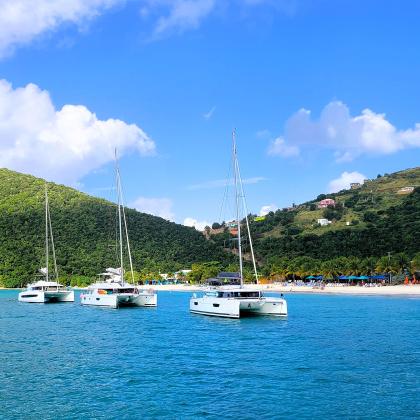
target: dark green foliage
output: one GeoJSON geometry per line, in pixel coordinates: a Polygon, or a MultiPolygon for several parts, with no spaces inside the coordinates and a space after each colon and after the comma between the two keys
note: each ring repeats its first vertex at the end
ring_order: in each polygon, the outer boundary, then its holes
{"type": "Polygon", "coordinates": [[[330,206],[329,205],[327,209],[326,207],[323,211],[323,217],[329,220],[340,220],[343,212],[339,210],[336,210],[334,207],[330,206]]]}
{"type": "Polygon", "coordinates": [[[363,215],[363,221],[373,223],[377,221],[378,221],[379,217],[377,213],[370,211],[366,211],[363,215]]]}
{"type": "Polygon", "coordinates": [[[298,227],[299,226],[290,225],[285,229],[285,233],[288,235],[297,235],[302,232],[302,228],[298,227]]]}
{"type": "Polygon", "coordinates": [[[321,235],[307,234],[295,237],[291,242],[290,237],[267,237],[255,243],[255,248],[260,258],[266,259],[271,256],[282,255],[291,258],[304,255],[323,260],[341,256],[371,257],[369,256],[379,257],[389,252],[396,253],[403,252],[410,256],[414,255],[419,251],[420,213],[420,188],[416,188],[413,193],[406,197],[400,205],[394,206],[384,211],[383,217],[375,219],[375,223],[369,223],[365,228],[341,230],[325,233],[321,235]]]}
{"type": "MultiPolygon", "coordinates": [[[[91,277],[102,271],[107,267],[118,265],[115,244],[116,205],[104,200],[92,197],[70,188],[50,183],[48,187],[53,230],[60,275],[74,275],[91,277]]],[[[32,280],[34,274],[44,264],[44,181],[31,176],[16,173],[5,169],[0,169],[0,280],[2,285],[10,287],[23,285],[32,280]]],[[[139,271],[145,268],[152,271],[173,271],[190,266],[195,262],[203,262],[215,259],[227,263],[231,260],[230,256],[194,229],[182,226],[151,215],[143,214],[128,208],[126,211],[134,268],[139,271]]],[[[86,277],[79,277],[74,280],[79,285],[87,283],[86,277]]],[[[126,268],[129,261],[125,261],[126,268]]]]}

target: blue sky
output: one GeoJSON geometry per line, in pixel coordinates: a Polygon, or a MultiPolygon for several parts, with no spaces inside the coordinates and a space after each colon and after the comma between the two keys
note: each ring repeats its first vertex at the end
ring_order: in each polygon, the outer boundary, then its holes
{"type": "MultiPolygon", "coordinates": [[[[257,213],[265,206],[282,207],[304,201],[359,179],[418,166],[420,152],[420,56],[417,49],[420,44],[420,4],[414,1],[286,0],[64,0],[0,0],[0,165],[76,187],[90,194],[110,198],[113,181],[112,147],[118,145],[126,200],[129,205],[182,223],[211,222],[219,219],[224,192],[223,183],[229,173],[231,130],[237,128],[238,150],[250,212],[257,213]]],[[[222,219],[232,215],[222,211],[222,219]]]]}

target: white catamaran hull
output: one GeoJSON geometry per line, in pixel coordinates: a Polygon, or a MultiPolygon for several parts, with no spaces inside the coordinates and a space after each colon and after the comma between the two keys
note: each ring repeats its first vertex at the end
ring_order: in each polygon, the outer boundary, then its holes
{"type": "Polygon", "coordinates": [[[285,299],[272,297],[252,299],[219,298],[215,297],[204,296],[204,297],[190,299],[190,312],[204,315],[233,318],[240,318],[240,316],[245,314],[258,315],[287,316],[287,303],[285,299]]]}
{"type": "Polygon", "coordinates": [[[28,290],[19,293],[18,300],[22,302],[35,303],[44,303],[67,302],[74,302],[74,291],[50,291],[32,290],[28,290]]]}
{"type": "Polygon", "coordinates": [[[135,303],[136,306],[145,307],[156,307],[157,305],[157,294],[153,292],[143,292],[145,293],[140,293],[137,297],[135,303]]]}
{"type": "Polygon", "coordinates": [[[117,293],[113,294],[99,294],[93,293],[91,294],[81,294],[81,304],[84,305],[101,306],[106,307],[117,308],[123,306],[152,307],[157,307],[157,295],[154,293],[126,294],[121,294],[117,293]]]}

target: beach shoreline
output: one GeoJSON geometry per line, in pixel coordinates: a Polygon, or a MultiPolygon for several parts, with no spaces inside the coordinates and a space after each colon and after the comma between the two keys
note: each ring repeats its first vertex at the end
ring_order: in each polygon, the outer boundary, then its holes
{"type": "MultiPolygon", "coordinates": [[[[420,296],[420,285],[407,285],[385,286],[363,287],[365,286],[326,286],[322,289],[309,286],[302,286],[290,285],[284,286],[272,284],[264,285],[247,284],[246,287],[258,290],[262,290],[268,292],[290,294],[320,294],[353,295],[406,296],[420,296]]],[[[158,291],[192,292],[202,291],[204,287],[193,285],[156,285],[150,287],[158,291]]]]}
{"type": "MultiPolygon", "coordinates": [[[[326,286],[323,288],[315,288],[311,286],[305,286],[289,285],[285,286],[273,284],[263,285],[247,284],[246,287],[256,290],[261,290],[266,292],[290,294],[316,294],[339,295],[355,295],[388,296],[413,297],[420,296],[420,285],[404,285],[367,287],[361,286],[326,286]]],[[[205,290],[205,286],[177,284],[179,285],[145,285],[141,288],[150,288],[158,291],[185,292],[193,293],[205,290]]],[[[18,288],[6,288],[0,287],[0,290],[23,290],[18,288]]],[[[79,288],[77,287],[72,290],[86,290],[86,288],[79,288]]]]}

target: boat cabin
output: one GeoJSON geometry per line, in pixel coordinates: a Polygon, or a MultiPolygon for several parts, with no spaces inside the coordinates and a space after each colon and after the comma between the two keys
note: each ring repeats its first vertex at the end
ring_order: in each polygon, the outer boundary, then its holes
{"type": "Polygon", "coordinates": [[[246,290],[242,290],[238,289],[240,290],[236,290],[210,291],[205,294],[209,296],[220,298],[245,299],[258,299],[262,297],[262,292],[260,291],[246,290]]]}
{"type": "Polygon", "coordinates": [[[62,285],[56,283],[38,282],[31,285],[28,285],[28,289],[34,291],[53,291],[62,290],[66,288],[62,285]]]}
{"type": "Polygon", "coordinates": [[[98,294],[106,295],[117,294],[129,294],[138,293],[138,289],[135,288],[131,286],[122,286],[118,284],[112,285],[105,283],[101,283],[103,284],[96,284],[92,286],[89,287],[87,291],[89,293],[94,293],[96,290],[98,294]]]}

